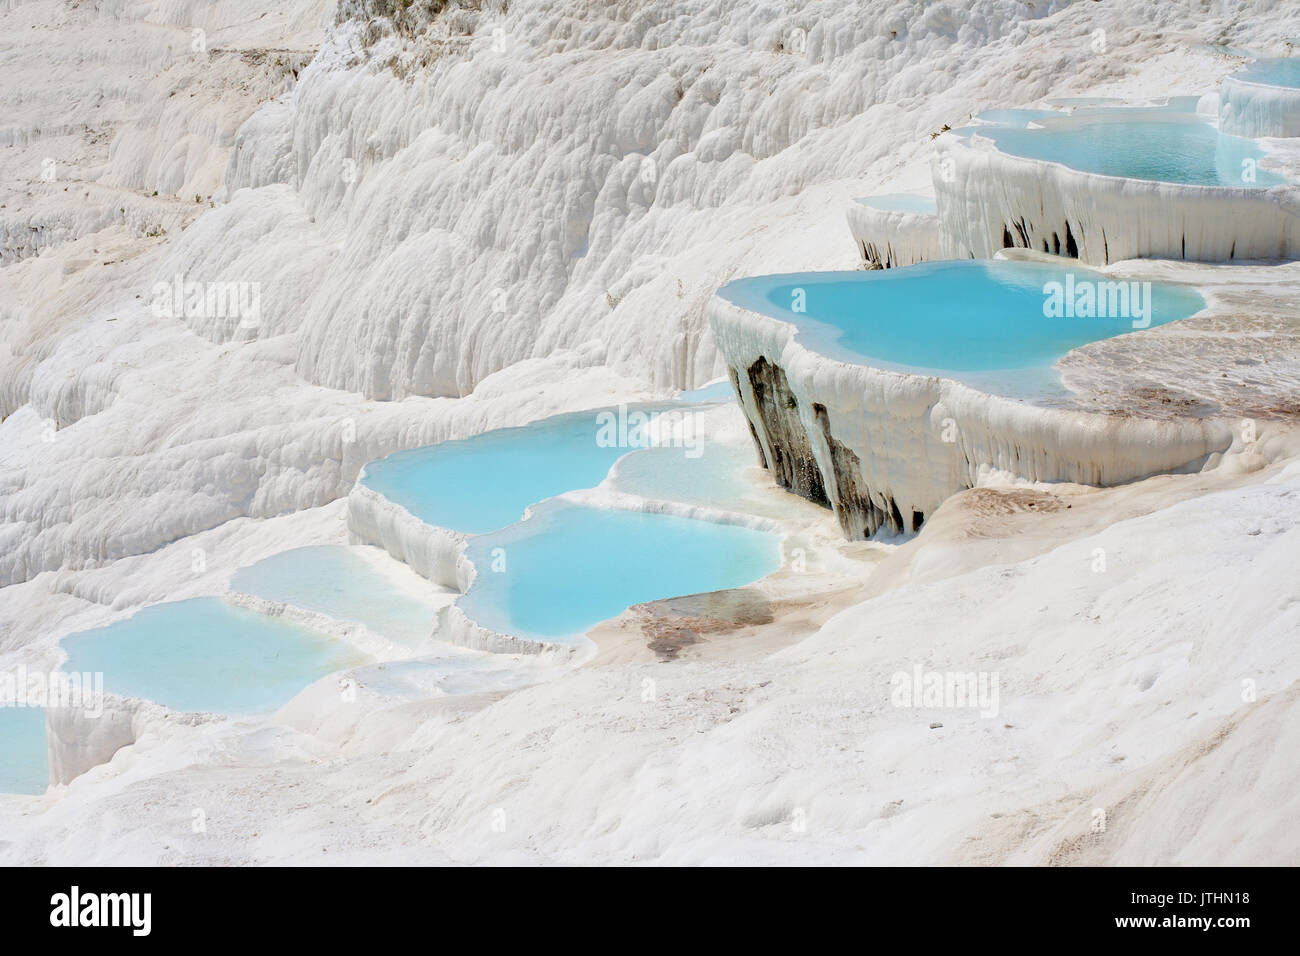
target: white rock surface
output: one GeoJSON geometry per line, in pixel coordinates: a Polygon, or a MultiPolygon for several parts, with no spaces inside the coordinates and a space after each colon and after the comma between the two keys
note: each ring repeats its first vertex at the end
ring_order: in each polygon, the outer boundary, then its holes
{"type": "Polygon", "coordinates": [[[941,229],[937,216],[922,213],[879,209],[860,203],[850,204],[846,214],[850,232],[859,249],[864,262],[877,267],[890,268],[944,258],[941,229]]]}
{"type": "MultiPolygon", "coordinates": [[[[0,103],[0,668],[59,665],[61,636],[121,618],[146,603],[223,592],[234,569],[286,548],[346,540],[345,497],[363,463],[397,449],[710,381],[725,372],[704,315],[714,288],[738,275],[854,266],[842,211],[854,196],[917,185],[932,156],[929,134],[983,109],[1073,95],[1205,94],[1232,65],[1195,48],[1211,40],[1264,49],[1300,33],[1300,11],[1247,1],[1205,16],[1175,4],[873,0],[863,5],[529,0],[453,14],[415,37],[337,17],[333,4],[117,0],[94,7],[36,0],[0,5],[0,39],[7,70],[0,103]],[[260,323],[243,331],[214,316],[155,316],[150,293],[181,267],[188,281],[260,283],[260,323]],[[206,31],[207,59],[190,62],[194,28],[206,31]],[[279,53],[314,57],[294,80],[279,53]]],[[[7,863],[524,862],[1295,862],[1296,472],[1273,469],[1163,479],[1073,498],[1074,508],[966,525],[963,495],[945,505],[956,516],[898,549],[887,593],[805,602],[788,579],[791,620],[774,638],[714,636],[670,666],[633,647],[615,662],[533,669],[521,654],[513,678],[464,695],[368,690],[355,709],[338,708],[330,677],[270,719],[145,726],[109,760],[39,798],[0,796],[0,860],[7,863]],[[1004,673],[1004,719],[990,722],[889,707],[889,675],[915,665],[1004,673]],[[1111,810],[1105,835],[1088,835],[1097,804],[1111,810]],[[1090,572],[1097,547],[1108,554],[1109,573],[1090,572]],[[192,832],[193,809],[206,809],[207,833],[192,832]]]]}

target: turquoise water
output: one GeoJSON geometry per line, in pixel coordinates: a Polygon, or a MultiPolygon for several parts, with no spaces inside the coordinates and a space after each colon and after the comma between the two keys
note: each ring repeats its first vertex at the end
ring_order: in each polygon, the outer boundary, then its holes
{"type": "Polygon", "coordinates": [[[1201,97],[1198,95],[1185,95],[1181,96],[1173,96],[1168,98],[1164,107],[1166,111],[1194,114],[1197,112],[1198,107],[1201,97]]]}
{"type": "MultiPolygon", "coordinates": [[[[1132,106],[1130,101],[1121,98],[1103,97],[1070,97],[1054,98],[1047,101],[1050,106],[1073,109],[1077,115],[1128,113],[1136,114],[1157,112],[1172,113],[1195,113],[1200,97],[1196,95],[1184,95],[1164,98],[1163,101],[1152,101],[1159,105],[1141,106],[1132,106]]],[[[1062,114],[1054,112],[1046,112],[1046,116],[1058,116],[1062,114]]]]}
{"type": "Polygon", "coordinates": [[[706,404],[730,402],[735,400],[735,391],[729,379],[722,380],[696,389],[680,392],[677,396],[677,401],[693,404],[706,404]]]}
{"type": "MultiPolygon", "coordinates": [[[[847,361],[928,372],[985,372],[1049,367],[1069,350],[1093,341],[1133,331],[1134,317],[1046,317],[1044,286],[1073,276],[1077,294],[1085,282],[1112,281],[1102,274],[1080,267],[1035,263],[965,260],[914,265],[885,271],[808,273],[764,276],[736,280],[722,287],[717,294],[734,304],[793,323],[799,328],[798,339],[810,348],[847,361]],[[802,290],[805,312],[793,311],[800,301],[796,290],[802,290]]],[[[1204,299],[1191,288],[1152,284],[1151,327],[1192,315],[1204,307],[1204,299]]]]}
{"type": "Polygon", "coordinates": [[[343,546],[317,546],[298,548],[279,553],[238,571],[232,576],[231,587],[235,591],[322,614],[336,620],[361,624],[371,631],[396,642],[411,646],[422,643],[430,634],[436,610],[434,602],[403,589],[352,548],[343,546]]]}
{"type": "Polygon", "coordinates": [[[0,793],[12,793],[34,795],[43,794],[49,783],[48,759],[44,709],[31,707],[0,707],[0,793]]]}
{"type": "Polygon", "coordinates": [[[1043,119],[1053,117],[1059,117],[1063,114],[1059,110],[1036,109],[993,109],[978,114],[975,118],[989,124],[1024,127],[1031,123],[1036,123],[1043,119]]]}
{"type": "MultiPolygon", "coordinates": [[[[520,520],[526,507],[557,494],[598,485],[616,460],[631,449],[627,447],[601,447],[598,410],[542,420],[522,427],[492,431],[464,440],[450,441],[397,453],[366,465],[362,483],[405,508],[425,523],[471,534],[495,531],[520,520]]],[[[629,409],[629,424],[633,412],[644,415],[647,410],[629,409]]]]}
{"type": "Polygon", "coordinates": [[[744,479],[744,472],[757,464],[752,444],[735,445],[710,442],[698,458],[686,458],[675,448],[653,448],[635,452],[617,463],[612,484],[615,490],[654,500],[667,500],[689,504],[711,506],[733,511],[750,511],[762,506],[755,489],[744,479]]]}
{"type": "Polygon", "coordinates": [[[780,537],[743,527],[656,514],[583,507],[559,503],[539,509],[529,520],[504,531],[474,539],[466,552],[477,568],[476,580],[458,604],[470,619],[498,631],[552,640],[575,637],[638,602],[744,586],[780,568],[780,537]]]}
{"type": "Polygon", "coordinates": [[[1013,155],[1058,163],[1080,171],[1124,178],[1206,186],[1261,188],[1281,184],[1286,181],[1276,173],[1254,166],[1255,182],[1243,181],[1243,161],[1260,159],[1264,153],[1250,140],[1224,135],[1208,123],[1175,119],[1167,115],[1163,120],[1151,114],[1141,118],[1064,125],[1052,124],[1032,130],[993,126],[973,129],[974,134],[991,139],[999,150],[1013,155]]]}
{"type": "MultiPolygon", "coordinates": [[[[1178,119],[1173,114],[1196,114],[1200,96],[1174,96],[1166,99],[1162,104],[1146,106],[1125,105],[1124,101],[1110,98],[1062,98],[1050,101],[1051,105],[1058,108],[1006,108],[989,110],[977,114],[975,119],[987,124],[1025,129],[1031,124],[1041,124],[1070,115],[1079,116],[1124,117],[1136,122],[1149,122],[1162,116],[1167,119],[1178,119]]],[[[967,133],[979,130],[968,127],[959,132],[967,133]]]]}
{"type": "Polygon", "coordinates": [[[1060,97],[1047,100],[1050,105],[1064,107],[1079,108],[1083,107],[1094,108],[1122,108],[1126,101],[1122,98],[1116,97],[1060,97]]]}
{"type": "Polygon", "coordinates": [[[1232,74],[1233,79],[1268,85],[1292,88],[1300,88],[1300,57],[1259,60],[1232,74]]]}
{"type": "Polygon", "coordinates": [[[884,195],[860,198],[856,201],[865,206],[885,211],[926,214],[933,215],[937,213],[937,207],[934,197],[911,194],[886,194],[884,195]]]}
{"type": "Polygon", "coordinates": [[[105,691],[125,696],[148,699],[177,710],[240,714],[275,710],[317,679],[358,662],[361,657],[336,641],[313,631],[211,598],[197,598],[146,607],[129,618],[101,628],[70,635],[60,642],[70,658],[64,669],[76,672],[103,672],[105,691]]]}

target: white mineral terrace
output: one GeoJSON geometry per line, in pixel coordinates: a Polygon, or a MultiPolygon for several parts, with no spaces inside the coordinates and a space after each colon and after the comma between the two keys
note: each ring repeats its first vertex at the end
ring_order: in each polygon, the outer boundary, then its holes
{"type": "MultiPolygon", "coordinates": [[[[805,541],[807,532],[800,518],[791,519],[788,497],[776,491],[765,476],[750,467],[743,418],[730,401],[717,405],[656,407],[662,417],[600,469],[602,477],[585,488],[578,484],[528,504],[521,515],[494,531],[469,533],[445,527],[421,518],[359,479],[347,500],[347,531],[352,544],[374,545],[434,583],[464,596],[481,576],[494,576],[493,556],[516,550],[511,541],[550,515],[573,507],[688,519],[704,529],[712,525],[734,525],[771,535],[775,543],[794,535],[796,541],[805,541]],[[664,471],[675,466],[691,468],[686,481],[675,481],[664,471]],[[699,456],[682,457],[685,439],[698,443],[699,456]],[[499,541],[503,548],[480,547],[475,558],[475,541],[499,541]]],[[[473,649],[506,654],[543,654],[557,660],[586,657],[592,646],[581,635],[600,619],[595,617],[580,630],[553,640],[505,626],[491,627],[473,620],[455,601],[440,608],[428,631],[438,640],[473,649]]],[[[416,465],[429,481],[433,472],[428,465],[416,465]]],[[[527,434],[530,429],[514,429],[510,434],[527,434]]],[[[595,421],[596,411],[585,418],[595,421]]]]}
{"type": "MultiPolygon", "coordinates": [[[[1291,184],[1300,154],[1293,144],[1271,139],[1263,146],[1244,139],[1220,139],[1220,155],[1170,148],[1168,163],[1153,162],[1161,137],[1189,127],[1214,136],[1204,113],[1220,104],[1224,117],[1249,107],[1227,105],[1231,93],[1225,84],[1224,93],[1146,103],[1118,100],[1055,102],[1058,108],[988,110],[974,117],[967,128],[937,137],[931,161],[933,198],[924,209],[913,195],[886,195],[857,200],[846,210],[850,233],[867,268],[888,268],[943,258],[986,258],[1007,247],[1074,256],[1096,266],[1138,257],[1218,261],[1283,258],[1293,255],[1300,235],[1300,189],[1291,184]],[[1000,149],[995,137],[1049,127],[1059,139],[1043,156],[1000,149]],[[1106,123],[1126,132],[1101,145],[1082,141],[1071,151],[1059,137],[1094,132],[1106,123]],[[1148,168],[1141,176],[1124,174],[1125,161],[1115,159],[1127,152],[1145,156],[1148,168]],[[1204,176],[1214,170],[1221,182],[1179,179],[1189,173],[1204,176]],[[1099,161],[1107,171],[1086,168],[1099,161]]],[[[1277,121],[1300,114],[1288,104],[1297,90],[1248,84],[1251,90],[1265,89],[1277,121]]],[[[1243,131],[1242,136],[1284,135],[1243,131]]],[[[1031,137],[1021,139],[1025,148],[1034,145],[1031,137]]]]}
{"type": "Polygon", "coordinates": [[[891,204],[873,204],[871,200],[859,200],[849,206],[846,212],[849,228],[864,262],[874,267],[888,268],[941,258],[941,237],[939,221],[936,213],[918,208],[905,208],[891,204]]]}
{"type": "Polygon", "coordinates": [[[1300,61],[1266,60],[1226,77],[1220,90],[1219,107],[1220,127],[1224,132],[1243,137],[1300,137],[1300,61]]]}
{"type": "MultiPolygon", "coordinates": [[[[1300,332],[1285,296],[1269,280],[1297,283],[1298,266],[1210,267],[1132,261],[1108,272],[1113,278],[1174,279],[1201,287],[1209,305],[1192,316],[1146,331],[1095,341],[1069,351],[1054,367],[1066,392],[1018,395],[1013,387],[993,394],[950,377],[828,357],[798,341],[794,324],[714,296],[709,313],[715,337],[732,373],[762,458],[770,469],[799,456],[803,445],[819,473],[819,483],[849,536],[870,534],[882,527],[898,532],[915,530],[945,499],[996,474],[1023,481],[1116,485],[1154,474],[1196,471],[1244,454],[1254,463],[1287,455],[1295,446],[1296,389],[1300,387],[1300,332]],[[772,434],[774,410],[761,408],[755,382],[766,377],[771,388],[775,369],[777,400],[798,420],[775,423],[783,434],[772,434]],[[1261,362],[1261,346],[1267,356],[1266,375],[1242,374],[1261,362]],[[834,455],[832,441],[845,445],[857,460],[834,455]],[[868,516],[855,515],[864,505],[847,499],[869,497],[868,516]]],[[[1066,259],[1014,249],[998,257],[1062,263],[1066,259]]]]}
{"type": "Polygon", "coordinates": [[[1231,428],[1225,422],[1162,422],[1041,407],[982,393],[955,381],[838,362],[816,354],[797,342],[791,325],[717,299],[709,307],[715,335],[739,382],[744,406],[768,463],[792,453],[764,424],[748,373],[763,360],[782,369],[823,485],[848,534],[861,537],[887,526],[896,533],[915,530],[948,497],[979,484],[987,472],[1002,472],[1030,481],[1111,485],[1156,473],[1200,469],[1211,455],[1228,451],[1234,442],[1231,428]],[[845,481],[852,478],[882,517],[855,523],[845,481]],[[831,438],[845,445],[858,459],[857,473],[849,475],[832,460],[831,438]]]}
{"type": "MultiPolygon", "coordinates": [[[[1196,185],[1125,178],[1075,169],[1058,162],[1008,155],[979,133],[969,136],[945,135],[939,138],[932,167],[944,249],[950,257],[988,258],[1003,248],[1018,247],[1060,254],[1073,247],[1082,262],[1102,266],[1132,258],[1161,258],[1214,261],[1291,258],[1300,254],[1300,190],[1287,184],[1266,189],[1196,185]]],[[[1054,120],[1061,125],[1099,122],[1095,117],[1054,120]]]]}
{"type": "MultiPolygon", "coordinates": [[[[1092,107],[1164,103],[1159,120],[1247,130],[1260,172],[1300,183],[1300,146],[1287,93],[1226,78],[1252,56],[1283,57],[1300,31],[1300,5],[1273,0],[1082,2],[1071,0],[135,0],[0,0],[0,686],[20,669],[104,671],[101,712],[37,705],[0,708],[0,865],[517,864],[1300,864],[1300,575],[1300,232],[1295,185],[1193,186],[1104,175],[994,149],[995,128],[955,135],[986,113],[1027,134],[1031,124],[1094,122],[1092,107]],[[939,258],[1040,258],[1045,247],[1117,277],[1193,287],[1207,307],[1169,324],[1089,342],[1033,368],[1054,387],[1029,395],[819,353],[784,320],[736,306],[716,292],[739,278],[837,271],[873,281],[939,258]],[[665,402],[704,387],[713,405],[701,459],[622,453],[601,476],[519,507],[503,528],[471,535],[357,481],[382,458],[598,409],[665,402]],[[894,701],[895,676],[1000,672],[999,712],[894,701]],[[533,532],[567,508],[553,552],[533,532]],[[506,533],[499,591],[481,586],[506,533]],[[933,211],[880,198],[934,196],[933,211]],[[655,551],[645,527],[671,522],[655,551]]],[[[450,480],[429,495],[465,509],[464,491],[502,502],[491,481],[450,480]]],[[[517,485],[521,459],[511,450],[498,472],[517,485]]],[[[906,301],[893,338],[914,342],[906,301]]]]}

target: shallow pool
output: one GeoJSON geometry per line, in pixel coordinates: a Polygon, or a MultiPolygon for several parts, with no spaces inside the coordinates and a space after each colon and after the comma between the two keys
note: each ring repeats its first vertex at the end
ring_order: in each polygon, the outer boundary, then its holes
{"type": "Polygon", "coordinates": [[[237,714],[275,710],[313,682],[330,673],[361,662],[361,656],[340,642],[287,622],[207,597],[148,606],[129,618],[101,628],[70,635],[60,642],[70,658],[64,669],[76,672],[103,672],[105,691],[125,696],[148,699],[177,710],[237,714]]]}
{"type": "Polygon", "coordinates": [[[614,462],[636,446],[636,425],[649,411],[633,408],[620,418],[618,410],[595,410],[547,419],[521,427],[496,430],[470,438],[399,452],[366,465],[361,483],[403,507],[425,523],[473,535],[498,530],[519,520],[529,505],[568,491],[599,485],[614,462]],[[613,415],[614,430],[604,427],[609,422],[600,416],[613,415]],[[623,436],[617,427],[620,419],[627,423],[623,436]]]}
{"type": "Polygon", "coordinates": [[[722,286],[717,295],[739,306],[793,323],[799,328],[798,340],[814,350],[845,361],[930,373],[1048,368],[1067,352],[1086,343],[1134,331],[1136,324],[1150,328],[1188,316],[1205,307],[1204,299],[1192,288],[1160,284],[1141,284],[1123,283],[1124,289],[1111,289],[1109,276],[1081,267],[1025,262],[962,260],[923,264],[875,272],[822,272],[751,277],[722,286]],[[1077,306],[1090,288],[1094,311],[1109,314],[1088,316],[1086,307],[1067,308],[1066,298],[1077,306]]]}
{"type": "Polygon", "coordinates": [[[1230,75],[1235,80],[1288,88],[1300,88],[1300,58],[1258,59],[1230,75]]]}
{"type": "Polygon", "coordinates": [[[1067,97],[1053,97],[1045,101],[1051,106],[1065,108],[1122,108],[1128,101],[1121,97],[1067,97]]]}
{"type": "Polygon", "coordinates": [[[408,646],[420,645],[430,634],[438,603],[432,600],[431,586],[401,565],[392,570],[403,577],[399,580],[381,572],[374,562],[359,554],[357,548],[341,546],[318,546],[293,549],[273,555],[235,573],[230,581],[232,590],[321,614],[339,621],[358,623],[374,633],[408,646]]]}
{"type": "Polygon", "coordinates": [[[1054,98],[1046,101],[1051,107],[1060,108],[1045,112],[1046,117],[1061,116],[1060,109],[1069,109],[1077,115],[1101,115],[1121,113],[1134,116],[1156,112],[1173,113],[1196,113],[1200,99],[1200,95],[1178,95],[1154,100],[1138,105],[1131,99],[1108,97],[1068,97],[1054,98]]]}
{"type": "Polygon", "coordinates": [[[780,536],[744,527],[656,514],[584,507],[558,502],[540,509],[528,520],[506,530],[474,539],[466,552],[478,571],[474,583],[458,604],[471,620],[496,631],[560,642],[575,640],[593,625],[616,616],[631,605],[651,600],[744,586],[780,568],[780,536]]]}
{"type": "Polygon", "coordinates": [[[746,471],[755,467],[755,453],[751,444],[730,444],[718,441],[704,443],[701,455],[693,458],[685,456],[677,449],[665,447],[638,451],[620,460],[613,471],[612,488],[652,500],[664,500],[716,508],[736,512],[751,512],[763,506],[757,488],[744,478],[746,471]]]}
{"type": "Polygon", "coordinates": [[[12,793],[33,795],[44,793],[49,782],[45,711],[41,708],[29,707],[0,707],[0,793],[12,793]]]}
{"type": "Polygon", "coordinates": [[[885,194],[876,196],[859,198],[857,202],[863,206],[884,211],[920,214],[933,215],[937,214],[937,206],[934,197],[914,194],[885,194]]]}
{"type": "Polygon", "coordinates": [[[676,397],[677,401],[692,404],[706,404],[734,402],[736,397],[734,389],[729,379],[725,379],[694,389],[680,392],[676,397]]]}
{"type": "Polygon", "coordinates": [[[1026,129],[996,126],[976,127],[965,131],[991,140],[999,150],[1012,155],[1058,163],[1073,169],[1108,176],[1202,186],[1262,188],[1285,183],[1284,177],[1256,165],[1264,154],[1252,140],[1222,134],[1208,123],[1159,111],[1141,118],[1107,118],[1083,123],[1045,120],[1041,128],[1026,129]]]}
{"type": "Polygon", "coordinates": [[[985,110],[974,118],[986,124],[1025,127],[1032,123],[1036,123],[1046,118],[1059,117],[1063,114],[1060,110],[1016,108],[985,110]]]}

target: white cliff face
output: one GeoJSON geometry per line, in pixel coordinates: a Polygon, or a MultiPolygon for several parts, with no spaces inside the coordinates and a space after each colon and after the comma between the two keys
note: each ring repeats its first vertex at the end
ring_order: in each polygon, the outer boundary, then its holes
{"type": "MultiPolygon", "coordinates": [[[[484,376],[512,362],[596,340],[612,367],[668,387],[691,386],[720,372],[701,312],[713,275],[700,274],[698,248],[722,248],[741,256],[762,208],[849,171],[845,121],[880,100],[923,95],[937,84],[908,65],[926,52],[945,48],[958,61],[1025,29],[1018,18],[1047,16],[1059,5],[977,4],[959,34],[944,4],[915,19],[898,19],[889,3],[869,4],[875,15],[824,2],[775,19],[739,5],[714,18],[703,4],[674,4],[672,16],[645,6],[565,3],[512,4],[506,14],[460,10],[401,29],[346,20],[331,32],[288,103],[266,106],[239,134],[227,192],[290,174],[305,210],[339,258],[284,324],[300,326],[296,369],[307,380],[380,398],[466,394],[484,376]],[[673,302],[671,322],[645,323],[638,316],[673,302]]],[[[289,222],[267,228],[259,249],[271,260],[304,240],[289,222]]]]}

